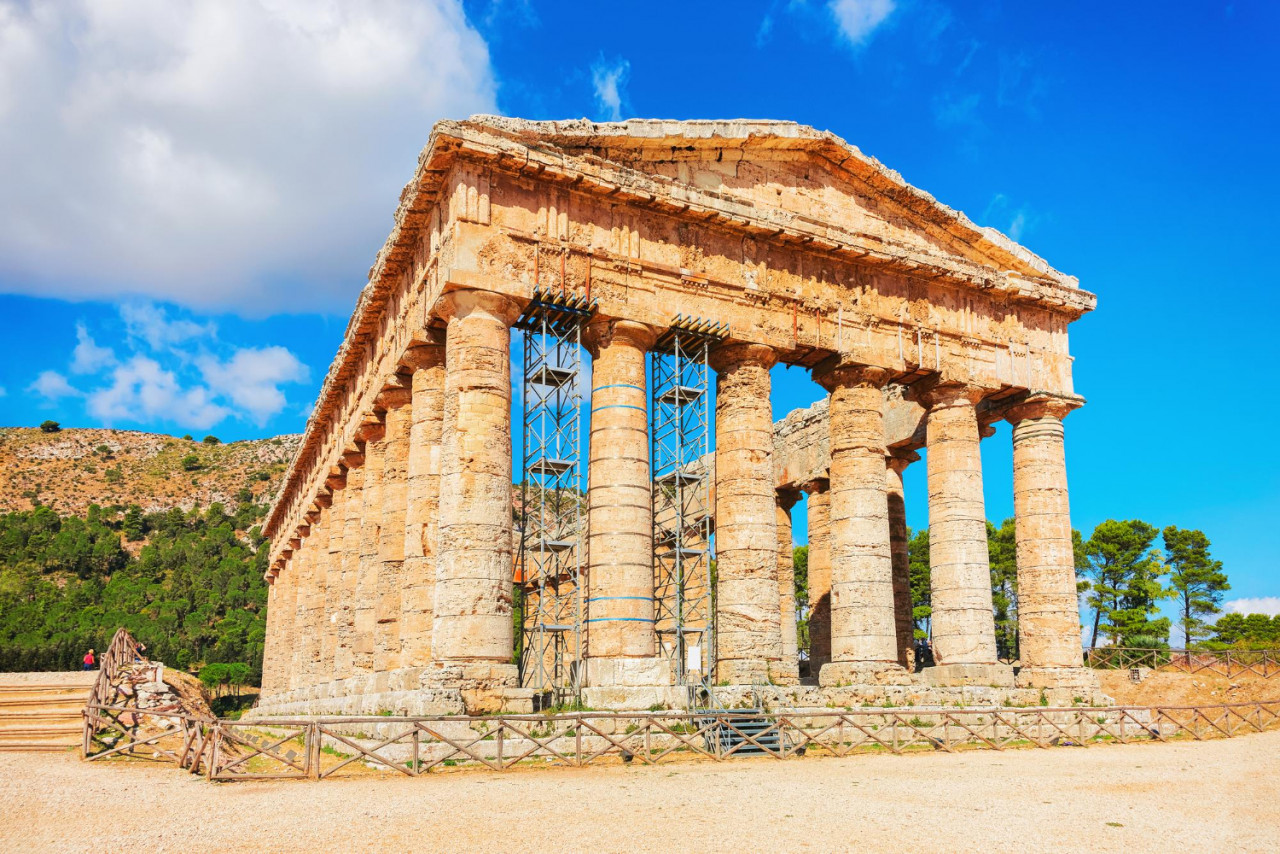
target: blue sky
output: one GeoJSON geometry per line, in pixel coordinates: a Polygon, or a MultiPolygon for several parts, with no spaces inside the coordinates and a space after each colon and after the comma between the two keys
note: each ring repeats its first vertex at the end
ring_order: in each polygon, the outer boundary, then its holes
{"type": "MultiPolygon", "coordinates": [[[[0,424],[102,425],[238,439],[300,430],[416,157],[435,119],[494,111],[531,118],[746,117],[790,119],[836,132],[951,206],[1016,238],[1099,295],[1099,309],[1072,326],[1076,386],[1090,403],[1066,421],[1074,523],[1086,533],[1108,516],[1203,528],[1231,574],[1234,598],[1280,597],[1268,530],[1280,513],[1280,461],[1266,431],[1280,413],[1265,370],[1274,360],[1280,274],[1268,257],[1277,223],[1280,5],[1264,2],[1026,4],[867,0],[663,4],[654,0],[583,5],[507,0],[262,7],[255,2],[104,0],[53,3],[0,1],[0,333],[11,357],[0,364],[0,424]]],[[[989,517],[998,521],[1012,512],[1008,427],[983,444],[989,517]]],[[[798,371],[777,372],[775,415],[812,402],[821,392],[798,371]]],[[[926,524],[924,466],[907,472],[909,522],[926,524]]]]}

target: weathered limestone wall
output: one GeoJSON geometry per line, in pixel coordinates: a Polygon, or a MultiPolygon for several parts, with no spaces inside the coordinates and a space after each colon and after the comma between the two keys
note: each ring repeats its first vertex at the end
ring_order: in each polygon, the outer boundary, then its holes
{"type": "Polygon", "coordinates": [[[339,573],[339,580],[336,606],[337,626],[337,640],[332,678],[338,680],[350,677],[355,671],[355,594],[359,574],[361,534],[364,499],[364,454],[358,451],[352,451],[342,456],[347,468],[344,502],[344,517],[343,550],[339,573]]]}
{"type": "Polygon", "coordinates": [[[409,434],[412,420],[411,389],[406,386],[385,390],[379,398],[380,404],[386,407],[381,490],[381,517],[378,537],[374,645],[374,672],[385,672],[399,668],[401,661],[400,623],[408,489],[409,434]]]}

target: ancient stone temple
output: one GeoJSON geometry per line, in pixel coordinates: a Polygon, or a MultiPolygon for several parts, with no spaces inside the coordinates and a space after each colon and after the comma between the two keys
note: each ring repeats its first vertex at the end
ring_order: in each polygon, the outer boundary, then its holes
{"type": "Polygon", "coordinates": [[[1095,306],[1095,297],[1024,248],[943,205],[835,136],[790,123],[761,121],[534,122],[485,116],[436,124],[359,301],[265,530],[272,546],[262,715],[393,711],[407,714],[520,711],[577,701],[596,708],[672,707],[762,685],[799,704],[881,697],[941,701],[950,689],[1083,693],[1095,689],[1082,664],[1062,420],[1083,401],[1073,392],[1067,326],[1095,306]],[[1020,640],[1017,667],[997,659],[983,502],[981,443],[1000,419],[1013,423],[1020,640]],[[923,457],[927,468],[932,580],[932,663],[920,668],[913,645],[902,472],[923,457]],[[770,405],[771,369],[780,362],[810,373],[829,396],[774,425],[770,405]],[[808,650],[798,643],[791,557],[791,511],[807,495],[810,601],[808,650]]]}

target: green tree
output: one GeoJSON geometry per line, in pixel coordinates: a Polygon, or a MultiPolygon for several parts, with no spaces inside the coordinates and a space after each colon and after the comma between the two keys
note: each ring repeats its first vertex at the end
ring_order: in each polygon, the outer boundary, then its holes
{"type": "Polygon", "coordinates": [[[998,527],[991,522],[986,522],[997,649],[999,655],[1004,658],[1012,659],[1018,656],[1018,620],[1017,573],[1015,520],[1009,517],[998,527]]]}
{"type": "Polygon", "coordinates": [[[194,471],[198,470],[202,467],[200,459],[196,454],[190,454],[183,457],[180,462],[182,467],[185,471],[194,471]]]}
{"type": "Polygon", "coordinates": [[[1162,531],[1165,547],[1165,563],[1169,570],[1169,587],[1178,603],[1179,622],[1185,634],[1185,644],[1189,649],[1202,634],[1202,629],[1208,624],[1204,617],[1220,613],[1220,605],[1223,595],[1230,587],[1221,561],[1211,559],[1209,552],[1210,543],[1206,535],[1198,530],[1181,529],[1171,525],[1162,531]]]}
{"type": "Polygon", "coordinates": [[[909,563],[909,571],[913,609],[914,637],[917,641],[927,640],[930,636],[931,628],[931,579],[928,528],[917,531],[913,536],[907,531],[910,537],[908,545],[909,563]]]}
{"type": "Polygon", "coordinates": [[[132,504],[126,510],[123,522],[123,531],[127,540],[133,542],[142,540],[145,536],[145,524],[141,509],[137,504],[132,504]]]}
{"type": "Polygon", "coordinates": [[[1088,603],[1094,612],[1091,644],[1096,646],[1100,634],[1104,634],[1117,644],[1133,644],[1135,638],[1154,639],[1167,638],[1170,621],[1166,618],[1151,619],[1158,609],[1158,601],[1166,595],[1160,581],[1163,568],[1152,545],[1159,529],[1139,520],[1106,520],[1097,526],[1084,548],[1089,560],[1088,579],[1088,603]]]}
{"type": "Polygon", "coordinates": [[[799,649],[810,650],[808,613],[809,615],[809,591],[807,571],[809,546],[794,546],[793,553],[794,584],[796,608],[797,612],[797,642],[799,649]]]}
{"type": "Polygon", "coordinates": [[[216,445],[221,444],[221,440],[215,436],[211,435],[206,435],[203,440],[203,444],[210,445],[216,445]]]}
{"type": "Polygon", "coordinates": [[[39,425],[40,430],[46,433],[52,433],[59,432],[61,429],[59,422],[51,420],[46,420],[39,425]]]}

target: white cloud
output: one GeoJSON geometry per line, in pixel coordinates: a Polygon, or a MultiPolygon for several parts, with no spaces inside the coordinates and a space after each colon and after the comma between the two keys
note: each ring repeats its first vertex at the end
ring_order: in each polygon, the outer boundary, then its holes
{"type": "Polygon", "coordinates": [[[1015,208],[1009,198],[1001,193],[996,193],[981,216],[982,222],[1000,230],[1014,241],[1020,241],[1041,222],[1042,217],[1026,204],[1015,208]]]}
{"type": "Polygon", "coordinates": [[[1223,607],[1225,612],[1244,614],[1265,614],[1273,617],[1280,614],[1280,596],[1267,596],[1263,597],[1241,598],[1225,602],[1223,607]]]}
{"type": "Polygon", "coordinates": [[[382,0],[370,3],[288,0],[0,0],[0,195],[0,289],[50,296],[112,298],[131,294],[258,315],[296,306],[296,282],[307,280],[311,305],[348,308],[388,230],[396,200],[435,119],[496,110],[488,47],[466,18],[460,0],[382,0]]]}
{"type": "Polygon", "coordinates": [[[185,319],[170,320],[165,309],[153,303],[128,303],[119,307],[120,315],[125,324],[126,331],[130,338],[143,340],[153,350],[158,351],[172,348],[195,338],[216,335],[216,328],[212,323],[201,324],[185,319]]]}
{"type": "Polygon", "coordinates": [[[237,350],[229,360],[223,362],[210,358],[200,359],[200,369],[211,390],[226,396],[241,410],[247,413],[260,425],[285,408],[287,399],[279,387],[283,383],[307,382],[310,372],[292,353],[283,347],[272,346],[264,348],[245,348],[237,350]]]}
{"type": "Polygon", "coordinates": [[[622,112],[626,103],[626,86],[629,81],[630,69],[630,62],[620,58],[610,63],[601,56],[592,66],[592,79],[597,105],[611,122],[622,119],[622,112]]]}
{"type": "Polygon", "coordinates": [[[835,19],[842,35],[854,46],[864,45],[875,30],[886,20],[896,7],[894,0],[829,0],[828,8],[835,19]]]}
{"type": "Polygon", "coordinates": [[[0,397],[3,397],[7,395],[7,391],[4,386],[0,386],[0,397]]]}
{"type": "Polygon", "coordinates": [[[105,422],[156,420],[170,421],[189,428],[206,429],[230,415],[231,410],[214,402],[209,389],[199,386],[183,389],[174,373],[161,367],[154,359],[139,354],[113,370],[111,385],[89,394],[87,404],[89,414],[105,422]]]}
{"type": "Polygon", "coordinates": [[[77,374],[91,374],[116,363],[113,349],[99,346],[90,335],[83,323],[77,323],[76,328],[77,344],[73,352],[71,371],[77,374]]]}
{"type": "Polygon", "coordinates": [[[71,386],[66,378],[61,373],[51,370],[42,371],[35,381],[29,386],[29,390],[34,392],[44,398],[49,403],[65,397],[79,396],[81,392],[71,386]]]}

